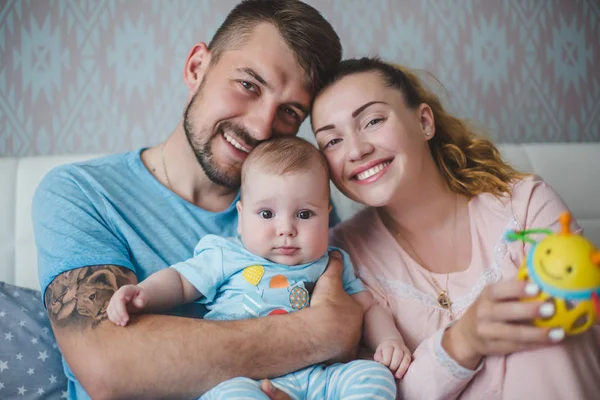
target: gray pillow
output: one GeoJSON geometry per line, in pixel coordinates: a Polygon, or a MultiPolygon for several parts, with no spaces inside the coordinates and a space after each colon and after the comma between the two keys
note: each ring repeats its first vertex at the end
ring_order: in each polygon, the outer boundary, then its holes
{"type": "Polygon", "coordinates": [[[21,288],[0,281],[0,399],[57,399],[67,397],[67,380],[64,374],[60,353],[53,335],[46,312],[42,304],[40,292],[34,290],[21,288]]]}

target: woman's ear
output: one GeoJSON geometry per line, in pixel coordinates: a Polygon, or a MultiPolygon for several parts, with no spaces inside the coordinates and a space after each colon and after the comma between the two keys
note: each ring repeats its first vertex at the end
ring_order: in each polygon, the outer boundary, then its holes
{"type": "Polygon", "coordinates": [[[207,45],[203,42],[202,42],[195,45],[189,52],[185,65],[184,72],[184,80],[190,92],[190,99],[197,90],[205,75],[211,60],[211,53],[208,49],[207,45]]]}
{"type": "Polygon", "coordinates": [[[238,223],[237,232],[240,236],[241,235],[242,229],[242,205],[241,201],[237,201],[236,203],[236,207],[238,214],[238,223]]]}
{"type": "Polygon", "coordinates": [[[435,136],[435,121],[434,117],[433,112],[429,105],[422,103],[417,110],[417,114],[419,118],[420,125],[426,142],[435,136]]]}

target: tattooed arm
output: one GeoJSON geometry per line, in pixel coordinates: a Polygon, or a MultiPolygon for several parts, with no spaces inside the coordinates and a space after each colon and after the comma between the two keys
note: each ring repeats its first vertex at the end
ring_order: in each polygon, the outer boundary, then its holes
{"type": "Polygon", "coordinates": [[[360,335],[362,315],[360,306],[344,293],[340,278],[342,269],[341,262],[336,258],[316,285],[310,308],[288,315],[236,321],[211,321],[150,314],[133,315],[127,328],[118,327],[107,320],[106,309],[111,296],[122,285],[138,282],[133,273],[128,269],[110,265],[86,267],[66,272],[56,277],[46,290],[45,301],[60,348],[70,368],[92,398],[195,398],[222,381],[237,376],[246,376],[256,379],[278,376],[324,360],[353,357],[360,335]]]}

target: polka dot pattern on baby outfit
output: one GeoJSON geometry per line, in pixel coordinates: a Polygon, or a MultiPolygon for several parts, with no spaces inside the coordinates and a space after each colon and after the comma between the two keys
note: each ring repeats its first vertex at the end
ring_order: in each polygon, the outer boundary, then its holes
{"type": "Polygon", "coordinates": [[[308,305],[309,300],[309,296],[308,291],[304,288],[300,286],[295,286],[290,292],[289,298],[291,307],[297,310],[302,309],[308,305]]]}

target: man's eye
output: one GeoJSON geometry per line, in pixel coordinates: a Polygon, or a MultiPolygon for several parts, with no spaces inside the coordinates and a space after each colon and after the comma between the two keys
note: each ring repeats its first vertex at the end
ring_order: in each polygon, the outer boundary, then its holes
{"type": "Polygon", "coordinates": [[[300,118],[298,114],[297,114],[295,110],[289,107],[285,107],[284,110],[285,113],[290,116],[297,120],[301,119],[300,118]]]}
{"type": "Polygon", "coordinates": [[[264,219],[270,219],[274,216],[272,211],[268,210],[261,210],[259,213],[260,217],[264,219]]]}
{"type": "Polygon", "coordinates": [[[301,219],[309,219],[314,214],[309,210],[302,210],[297,213],[297,217],[301,219]]]}
{"type": "Polygon", "coordinates": [[[243,81],[244,80],[240,81],[240,83],[244,88],[245,89],[252,92],[256,92],[256,90],[255,86],[251,83],[247,81],[243,81]]]}

